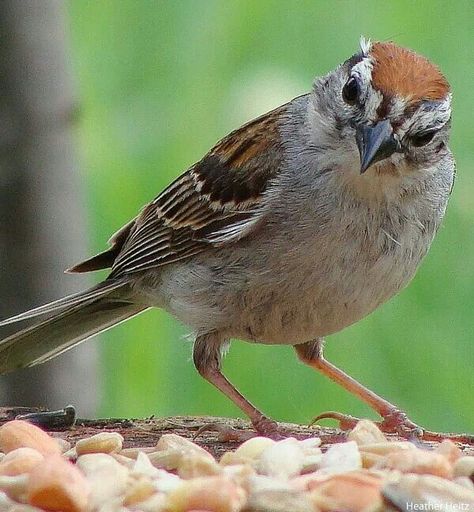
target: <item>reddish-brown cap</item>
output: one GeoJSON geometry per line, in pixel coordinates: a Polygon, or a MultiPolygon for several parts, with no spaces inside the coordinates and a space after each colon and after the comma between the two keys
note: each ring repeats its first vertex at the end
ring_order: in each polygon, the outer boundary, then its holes
{"type": "Polygon", "coordinates": [[[400,47],[391,42],[376,42],[371,45],[370,54],[374,61],[372,76],[373,86],[387,96],[398,96],[407,100],[411,103],[415,103],[421,100],[441,100],[446,96],[450,89],[449,83],[437,67],[424,57],[408,49],[400,47]]]}

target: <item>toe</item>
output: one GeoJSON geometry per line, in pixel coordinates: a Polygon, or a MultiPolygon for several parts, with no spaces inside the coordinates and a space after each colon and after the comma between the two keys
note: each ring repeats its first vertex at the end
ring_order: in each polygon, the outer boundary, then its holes
{"type": "Polygon", "coordinates": [[[336,420],[339,424],[339,428],[342,430],[349,430],[353,429],[360,420],[359,418],[354,417],[350,415],[344,414],[334,411],[328,411],[317,416],[311,421],[310,426],[314,424],[323,419],[332,419],[336,420]]]}
{"type": "Polygon", "coordinates": [[[258,435],[268,437],[275,439],[281,437],[278,426],[278,423],[271,419],[262,415],[262,416],[252,421],[252,424],[258,434],[258,435]]]}

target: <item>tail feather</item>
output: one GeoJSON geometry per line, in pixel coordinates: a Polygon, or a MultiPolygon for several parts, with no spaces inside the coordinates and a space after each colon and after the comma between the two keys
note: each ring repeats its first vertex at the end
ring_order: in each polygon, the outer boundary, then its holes
{"type": "Polygon", "coordinates": [[[58,300],[49,303],[32,309],[25,312],[0,321],[0,327],[10,324],[36,317],[57,312],[60,309],[65,309],[78,304],[83,304],[86,300],[98,298],[108,294],[114,290],[124,287],[127,283],[111,280],[102,282],[86,291],[81,292],[67,296],[58,300]]]}
{"type": "Polygon", "coordinates": [[[33,366],[45,362],[70,349],[79,343],[147,309],[146,306],[134,304],[107,297],[90,298],[86,291],[81,302],[78,298],[75,305],[58,311],[52,316],[18,332],[0,341],[0,373],[6,373],[18,368],[33,366]]]}

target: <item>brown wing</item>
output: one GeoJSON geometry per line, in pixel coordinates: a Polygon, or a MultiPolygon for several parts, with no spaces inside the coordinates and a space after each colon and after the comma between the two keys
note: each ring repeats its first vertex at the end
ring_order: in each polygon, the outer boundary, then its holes
{"type": "Polygon", "coordinates": [[[111,278],[128,273],[140,271],[177,261],[201,252],[211,245],[217,246],[237,240],[248,234],[262,216],[262,195],[279,169],[282,152],[278,124],[288,108],[284,105],[248,123],[222,140],[201,160],[175,181],[154,200],[144,208],[138,217],[119,231],[111,240],[112,248],[74,267],[70,271],[79,272],[112,266],[111,278]]]}

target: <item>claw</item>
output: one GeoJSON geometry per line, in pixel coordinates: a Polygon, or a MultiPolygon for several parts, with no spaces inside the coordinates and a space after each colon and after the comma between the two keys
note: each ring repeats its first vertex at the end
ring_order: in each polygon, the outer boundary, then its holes
{"type": "Polygon", "coordinates": [[[223,424],[215,423],[209,423],[199,428],[193,437],[193,440],[196,440],[202,433],[207,432],[218,432],[218,441],[223,443],[232,442],[237,442],[241,443],[253,437],[255,437],[259,434],[253,432],[236,430],[235,428],[223,424]]]}
{"type": "MultiPolygon", "coordinates": [[[[383,420],[375,423],[382,432],[386,433],[397,434],[402,437],[409,439],[410,438],[423,439],[424,434],[424,430],[410,420],[408,418],[405,413],[397,409],[384,417],[383,420]]],[[[354,428],[361,419],[350,415],[341,413],[334,411],[331,411],[320,414],[311,421],[310,426],[322,419],[333,419],[338,421],[340,430],[350,430],[354,428]]]]}
{"type": "Polygon", "coordinates": [[[262,415],[261,417],[253,421],[252,422],[253,426],[259,435],[271,438],[275,440],[283,437],[279,431],[278,423],[262,415]]]}
{"type": "MultiPolygon", "coordinates": [[[[411,421],[404,412],[397,409],[395,409],[383,417],[382,421],[375,422],[382,432],[392,434],[397,434],[401,437],[408,439],[413,439],[427,441],[440,441],[448,439],[454,442],[471,445],[474,445],[474,435],[434,432],[426,430],[411,421]]],[[[338,421],[340,430],[352,430],[361,419],[352,416],[334,411],[329,411],[316,416],[309,425],[311,426],[322,419],[333,419],[338,421]]]]}
{"type": "Polygon", "coordinates": [[[283,437],[280,433],[276,422],[264,416],[262,416],[252,423],[256,431],[256,432],[238,430],[225,424],[215,423],[209,423],[199,428],[196,433],[193,439],[195,439],[205,432],[218,432],[218,442],[237,442],[241,443],[251,438],[258,436],[262,436],[269,437],[275,440],[280,439],[283,437]]]}
{"type": "Polygon", "coordinates": [[[474,435],[467,434],[463,433],[461,434],[451,433],[447,433],[428,431],[425,430],[423,433],[423,440],[430,441],[441,441],[447,439],[457,443],[466,444],[474,447],[474,435]]]}
{"type": "Polygon", "coordinates": [[[322,419],[333,419],[338,421],[340,430],[349,430],[353,429],[360,419],[352,416],[334,411],[328,411],[317,416],[313,418],[309,424],[309,426],[312,426],[322,419]]]}
{"type": "Polygon", "coordinates": [[[397,434],[401,437],[408,439],[422,440],[424,435],[424,429],[412,422],[404,412],[398,409],[393,409],[391,412],[383,416],[383,420],[377,424],[381,431],[385,433],[390,433],[397,434]]]}

